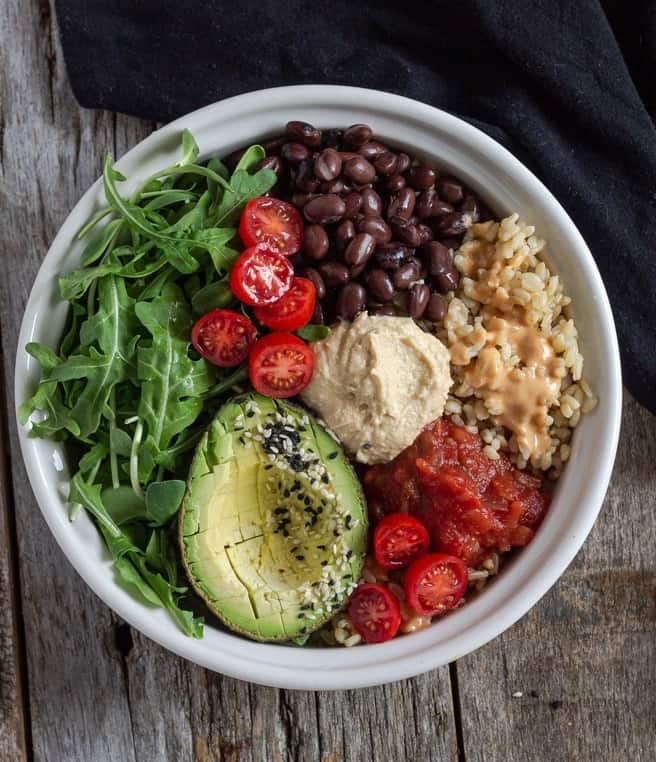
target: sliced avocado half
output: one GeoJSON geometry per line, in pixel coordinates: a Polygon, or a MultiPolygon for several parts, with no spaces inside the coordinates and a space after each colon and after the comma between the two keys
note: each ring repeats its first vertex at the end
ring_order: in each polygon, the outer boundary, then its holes
{"type": "Polygon", "coordinates": [[[256,640],[284,640],[302,636],[317,629],[342,606],[359,579],[367,546],[367,525],[365,504],[361,486],[340,445],[309,413],[295,405],[255,394],[241,395],[224,405],[203,437],[194,456],[180,516],[180,538],[183,561],[192,585],[211,610],[230,628],[256,640]]]}

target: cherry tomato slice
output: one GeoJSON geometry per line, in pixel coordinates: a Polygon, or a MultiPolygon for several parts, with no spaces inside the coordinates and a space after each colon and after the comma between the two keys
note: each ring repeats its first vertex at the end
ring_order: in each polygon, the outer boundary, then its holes
{"type": "Polygon", "coordinates": [[[246,304],[253,306],[269,305],[280,299],[290,288],[293,276],[293,268],[288,259],[261,246],[254,246],[247,249],[242,253],[234,264],[230,273],[230,288],[238,299],[246,304]]]}
{"type": "Polygon", "coordinates": [[[298,337],[288,333],[271,333],[258,340],[251,350],[249,361],[249,376],[254,389],[264,395],[277,398],[292,397],[304,389],[311,380],[314,368],[314,356],[310,347],[298,337]]]}
{"type": "Polygon", "coordinates": [[[414,561],[408,569],[405,576],[404,585],[407,602],[417,613],[423,616],[439,615],[456,606],[464,594],[468,580],[468,574],[467,567],[463,561],[456,557],[441,553],[436,553],[423,556],[414,561]]]}
{"type": "Polygon", "coordinates": [[[316,301],[316,289],[314,285],[309,279],[294,276],[290,288],[280,300],[268,306],[254,308],[254,314],[258,321],[270,328],[279,331],[294,331],[308,323],[313,313],[316,301]]]}
{"type": "Polygon", "coordinates": [[[384,585],[372,583],[365,583],[358,586],[350,598],[348,605],[348,614],[357,633],[368,643],[378,643],[386,641],[394,637],[398,631],[401,621],[400,605],[397,599],[384,585]]]}
{"type": "Polygon", "coordinates": [[[245,246],[251,246],[263,244],[271,250],[285,256],[289,256],[299,251],[302,239],[303,225],[300,214],[294,206],[278,199],[263,196],[251,200],[246,205],[240,219],[239,234],[245,246]]]}
{"type": "Polygon", "coordinates": [[[229,310],[216,309],[201,317],[194,325],[192,331],[192,343],[197,352],[211,363],[220,367],[232,367],[238,365],[248,357],[250,347],[257,339],[257,330],[253,323],[242,314],[229,310]]]}
{"type": "Polygon", "coordinates": [[[415,517],[406,513],[393,513],[386,516],[380,521],[376,527],[373,540],[375,557],[380,566],[386,569],[402,568],[427,551],[430,539],[428,531],[424,525],[415,517]]]}

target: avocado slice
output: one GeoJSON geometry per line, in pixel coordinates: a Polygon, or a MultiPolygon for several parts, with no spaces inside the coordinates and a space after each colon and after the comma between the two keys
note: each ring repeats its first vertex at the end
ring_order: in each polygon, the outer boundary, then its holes
{"type": "Polygon", "coordinates": [[[293,404],[254,394],[237,396],[222,407],[199,444],[192,462],[179,520],[180,541],[184,566],[193,588],[228,627],[258,641],[290,640],[313,632],[342,607],[359,579],[367,547],[367,516],[362,488],[340,445],[307,411],[293,404]]]}

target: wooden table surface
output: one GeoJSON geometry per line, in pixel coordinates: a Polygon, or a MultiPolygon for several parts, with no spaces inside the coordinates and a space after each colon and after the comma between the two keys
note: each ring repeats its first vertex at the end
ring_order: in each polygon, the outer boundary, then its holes
{"type": "Polygon", "coordinates": [[[0,762],[29,759],[57,762],[141,761],[360,760],[417,760],[518,761],[576,760],[654,762],[656,750],[656,420],[627,395],[618,458],[601,516],[571,568],[531,612],[501,637],[458,662],[411,680],[373,689],[331,693],[294,692],[257,687],[209,672],[172,655],[127,626],[88,589],[62,554],[48,530],[29,487],[17,442],[12,386],[19,325],[34,276],[58,228],[80,195],[98,177],[105,152],[119,156],[153,130],[152,124],[106,112],[80,110],[67,82],[52,9],[47,0],[3,0],[0,4],[0,257],[0,327],[1,333],[0,412],[0,762]]]}

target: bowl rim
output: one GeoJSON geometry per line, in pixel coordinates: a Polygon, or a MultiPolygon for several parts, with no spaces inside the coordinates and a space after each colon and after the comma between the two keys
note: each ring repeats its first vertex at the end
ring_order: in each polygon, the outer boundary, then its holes
{"type": "MultiPolygon", "coordinates": [[[[566,570],[589,533],[600,510],[609,481],[619,438],[622,396],[619,350],[610,303],[594,260],[578,229],[550,191],[510,152],[480,130],[450,113],[399,95],[369,89],[331,85],[298,85],[254,91],[213,103],[181,117],[152,133],[120,158],[117,167],[145,156],[187,127],[194,133],[193,123],[227,112],[237,116],[262,110],[262,104],[286,102],[301,112],[306,104],[331,109],[346,108],[381,113],[407,123],[415,121],[450,135],[503,167],[510,180],[529,188],[572,243],[572,257],[590,284],[591,298],[600,317],[598,328],[606,354],[608,392],[598,406],[605,412],[598,464],[577,511],[567,526],[569,534],[554,553],[550,545],[529,556],[533,543],[512,562],[514,576],[519,582],[519,589],[507,590],[508,585],[491,585],[483,597],[496,612],[470,621],[463,633],[457,629],[453,615],[440,621],[442,638],[429,637],[435,626],[413,635],[362,649],[317,649],[259,643],[213,629],[211,643],[207,631],[203,641],[186,637],[172,621],[168,628],[162,616],[129,596],[97,560],[89,558],[62,516],[66,503],[49,483],[45,468],[25,427],[17,423],[20,444],[30,483],[44,518],[63,552],[91,589],[125,621],[167,649],[202,666],[232,677],[274,687],[317,690],[367,687],[407,678],[446,664],[484,645],[528,612],[566,570]],[[540,574],[526,571],[539,564],[540,574]]],[[[46,264],[63,256],[79,226],[77,217],[98,193],[101,182],[99,178],[78,201],[60,228],[39,269],[26,306],[18,340],[14,389],[16,404],[24,398],[31,366],[23,347],[35,334],[37,305],[51,275],[46,274],[46,264]]],[[[460,611],[476,606],[474,600],[460,611]]]]}

